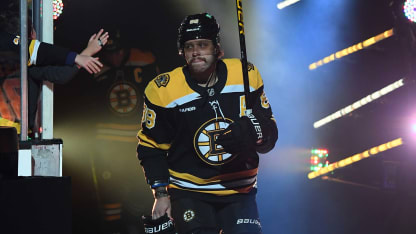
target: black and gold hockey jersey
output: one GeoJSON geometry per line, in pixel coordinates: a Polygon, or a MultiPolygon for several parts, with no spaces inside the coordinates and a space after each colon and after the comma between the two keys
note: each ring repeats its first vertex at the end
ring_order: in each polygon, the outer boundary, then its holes
{"type": "MultiPolygon", "coordinates": [[[[215,140],[221,132],[230,124],[245,114],[245,103],[244,88],[242,76],[242,66],[239,59],[225,59],[218,61],[217,68],[218,82],[212,87],[203,87],[199,85],[191,78],[187,67],[180,67],[170,72],[159,75],[149,83],[145,91],[145,103],[141,129],[138,134],[139,143],[137,151],[148,182],[159,180],[169,180],[169,191],[173,198],[184,193],[194,192],[221,196],[234,194],[249,193],[256,187],[258,166],[258,155],[255,150],[232,155],[224,151],[220,145],[215,144],[215,140]]],[[[254,109],[273,121],[272,111],[263,89],[263,81],[255,65],[249,64],[250,96],[254,105],[254,109]]]]}
{"type": "Polygon", "coordinates": [[[95,97],[97,100],[93,103],[97,103],[94,109],[96,113],[96,138],[102,140],[117,142],[125,142],[136,143],[135,137],[137,132],[137,128],[140,124],[137,117],[142,115],[143,97],[144,89],[149,81],[159,74],[155,56],[149,51],[145,51],[135,48],[131,48],[122,56],[123,63],[119,66],[112,65],[104,67],[100,73],[96,75],[97,84],[94,88],[96,93],[95,97]]]}

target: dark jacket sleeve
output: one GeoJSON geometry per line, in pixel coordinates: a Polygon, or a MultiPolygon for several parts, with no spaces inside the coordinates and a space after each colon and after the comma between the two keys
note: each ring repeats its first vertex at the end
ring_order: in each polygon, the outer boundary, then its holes
{"type": "MultiPolygon", "coordinates": [[[[77,53],[70,51],[69,49],[35,40],[30,40],[28,46],[28,56],[29,58],[28,65],[74,65],[77,53]]],[[[0,30],[0,51],[11,51],[16,53],[20,53],[20,37],[0,30]]]]}
{"type": "Polygon", "coordinates": [[[29,56],[30,60],[29,65],[33,64],[36,65],[74,65],[75,61],[76,53],[69,50],[70,49],[64,48],[59,46],[33,40],[29,43],[29,56]]]}
{"type": "Polygon", "coordinates": [[[34,79],[39,80],[44,80],[49,81],[53,83],[60,84],[64,84],[70,81],[71,79],[75,77],[75,76],[79,70],[78,66],[72,65],[74,66],[33,66],[29,67],[28,72],[29,76],[34,79]]]}

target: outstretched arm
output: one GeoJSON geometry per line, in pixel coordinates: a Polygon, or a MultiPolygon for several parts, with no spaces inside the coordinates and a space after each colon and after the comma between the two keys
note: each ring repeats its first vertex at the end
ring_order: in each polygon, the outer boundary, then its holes
{"type": "Polygon", "coordinates": [[[100,72],[100,71],[103,66],[103,65],[99,60],[98,58],[94,58],[90,56],[92,56],[100,51],[105,44],[107,44],[108,38],[109,37],[108,32],[104,32],[104,29],[100,29],[98,32],[93,34],[88,41],[88,45],[87,46],[80,54],[75,57],[75,62],[79,67],[83,67],[86,70],[91,74],[100,72]]]}
{"type": "Polygon", "coordinates": [[[84,55],[77,55],[75,59],[75,63],[79,66],[82,67],[87,70],[90,74],[94,73],[98,73],[103,65],[99,60],[100,59],[84,55]]]}
{"type": "Polygon", "coordinates": [[[104,30],[100,29],[98,33],[92,35],[90,38],[87,46],[75,59],[76,64],[80,67],[82,67],[87,70],[90,74],[100,72],[101,68],[103,65],[99,60],[99,59],[95,57],[90,57],[92,56],[100,51],[105,44],[107,43],[109,36],[108,32],[104,32],[104,30]]]}
{"type": "Polygon", "coordinates": [[[99,32],[92,35],[89,40],[88,43],[87,47],[80,53],[83,55],[92,56],[99,52],[102,48],[107,43],[109,36],[108,32],[104,32],[104,30],[100,28],[99,32]]]}

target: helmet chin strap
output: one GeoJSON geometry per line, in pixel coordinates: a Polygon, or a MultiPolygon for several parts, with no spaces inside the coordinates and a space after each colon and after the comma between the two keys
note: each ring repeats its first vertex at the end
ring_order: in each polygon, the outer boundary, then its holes
{"type": "Polygon", "coordinates": [[[214,86],[217,81],[216,78],[217,80],[216,67],[216,62],[214,66],[214,71],[210,74],[208,79],[205,85],[206,89],[208,87],[214,86]],[[212,85],[209,84],[212,82],[212,85]]]}
{"type": "Polygon", "coordinates": [[[217,60],[214,64],[213,70],[209,75],[207,80],[205,81],[207,82],[202,83],[198,83],[198,85],[199,85],[206,88],[209,87],[213,86],[217,81],[217,79],[216,66],[218,61],[217,60]]]}

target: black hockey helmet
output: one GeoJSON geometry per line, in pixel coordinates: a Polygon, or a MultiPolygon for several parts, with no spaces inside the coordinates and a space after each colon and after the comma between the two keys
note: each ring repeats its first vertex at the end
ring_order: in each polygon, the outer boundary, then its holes
{"type": "Polygon", "coordinates": [[[201,14],[190,15],[185,18],[182,22],[178,30],[178,34],[177,45],[180,56],[183,54],[184,43],[189,40],[200,39],[207,39],[212,40],[214,46],[218,45],[220,39],[219,35],[220,27],[216,20],[213,16],[208,13],[199,13],[201,14]]]}

